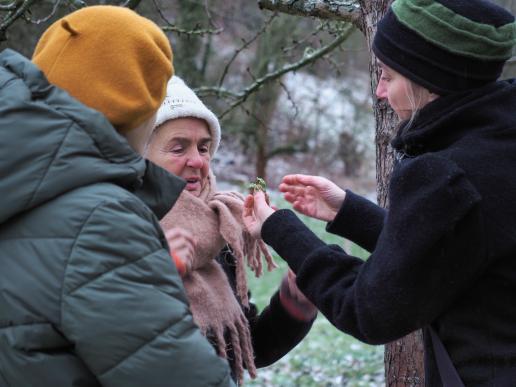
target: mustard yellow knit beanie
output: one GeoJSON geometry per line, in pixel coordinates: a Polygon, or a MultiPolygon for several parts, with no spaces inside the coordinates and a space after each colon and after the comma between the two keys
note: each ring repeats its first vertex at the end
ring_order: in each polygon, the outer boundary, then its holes
{"type": "Polygon", "coordinates": [[[166,94],[167,82],[173,74],[172,52],[168,39],[160,28],[151,21],[124,7],[110,6],[90,6],[71,13],[52,24],[43,34],[36,47],[32,60],[44,73],[51,83],[65,90],[84,104],[103,113],[118,131],[122,132],[136,127],[152,116],[158,109],[166,94]]]}

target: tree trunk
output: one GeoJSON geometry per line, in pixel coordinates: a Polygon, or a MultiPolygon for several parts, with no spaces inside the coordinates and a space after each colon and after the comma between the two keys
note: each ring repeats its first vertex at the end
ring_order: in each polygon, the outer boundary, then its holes
{"type": "MultiPolygon", "coordinates": [[[[424,355],[421,330],[386,345],[384,361],[385,366],[386,386],[393,387],[419,386],[424,385],[424,370],[423,361],[424,355]]],[[[376,161],[377,193],[378,203],[384,207],[388,207],[388,185],[393,166],[394,157],[390,142],[396,126],[397,118],[386,102],[377,100],[375,96],[375,92],[379,77],[375,58],[372,53],[370,63],[371,87],[374,103],[374,110],[376,125],[376,161]]],[[[361,0],[363,28],[369,49],[371,47],[377,24],[386,11],[390,3],[390,0],[361,0]]]]}
{"type": "MultiPolygon", "coordinates": [[[[294,2],[287,0],[258,0],[261,7],[286,13],[347,21],[356,25],[364,33],[369,49],[371,47],[377,23],[384,15],[389,5],[392,0],[351,0],[334,2],[321,0],[298,0],[294,2]],[[358,18],[355,12],[358,7],[361,11],[358,18]]],[[[378,101],[375,97],[375,92],[379,77],[376,61],[371,52],[371,58],[369,68],[371,76],[371,86],[374,103],[374,112],[376,123],[376,147],[377,191],[378,203],[384,207],[388,207],[388,184],[392,170],[394,158],[390,143],[397,121],[394,113],[385,101],[378,101]]],[[[418,331],[385,346],[385,361],[386,385],[390,387],[424,386],[423,348],[421,331],[418,331]]]]}
{"type": "MultiPolygon", "coordinates": [[[[186,35],[182,39],[176,38],[173,44],[175,73],[179,75],[184,79],[185,83],[191,87],[195,87],[202,84],[204,75],[201,68],[203,59],[200,54],[203,47],[203,37],[195,35],[186,35]]],[[[193,2],[189,0],[178,0],[178,10],[176,20],[177,25],[182,28],[191,29],[199,28],[199,21],[205,19],[205,14],[204,7],[202,2],[193,2]]]]}
{"type": "Polygon", "coordinates": [[[281,86],[277,83],[272,83],[265,86],[253,96],[253,102],[251,111],[255,114],[248,119],[249,125],[255,126],[256,159],[255,164],[256,176],[262,178],[267,181],[267,166],[269,159],[268,155],[269,145],[269,128],[276,106],[281,86]]]}

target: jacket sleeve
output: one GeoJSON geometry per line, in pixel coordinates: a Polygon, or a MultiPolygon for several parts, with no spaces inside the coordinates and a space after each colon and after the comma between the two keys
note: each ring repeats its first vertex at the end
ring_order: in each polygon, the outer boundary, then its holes
{"type": "MultiPolygon", "coordinates": [[[[275,362],[284,356],[298,344],[307,334],[311,328],[314,320],[310,321],[301,321],[294,318],[283,308],[279,296],[279,290],[271,297],[269,305],[265,307],[260,314],[255,304],[250,302],[248,308],[241,306],[249,323],[250,331],[252,339],[256,367],[265,367],[275,362]]],[[[235,259],[228,248],[224,248],[216,259],[224,270],[227,276],[234,293],[236,294],[236,282],[235,259]]],[[[249,291],[249,299],[251,295],[249,291]]]]}
{"type": "Polygon", "coordinates": [[[376,245],[379,236],[382,230],[386,213],[385,209],[360,196],[353,193],[352,191],[346,190],[346,197],[343,204],[334,220],[328,223],[326,229],[329,232],[343,237],[357,244],[366,250],[372,252],[376,245]]]}
{"type": "Polygon", "coordinates": [[[64,334],[74,344],[76,353],[104,386],[233,386],[227,362],[216,355],[215,351],[193,323],[182,282],[170,258],[164,237],[153,214],[135,198],[107,201],[93,209],[76,239],[65,271],[62,298],[61,326],[64,334]]]}
{"type": "Polygon", "coordinates": [[[255,356],[255,363],[257,367],[265,367],[272,364],[280,359],[295,347],[308,333],[315,319],[310,321],[301,321],[294,318],[283,308],[280,300],[278,291],[271,297],[269,305],[263,309],[262,313],[258,313],[255,305],[251,304],[251,308],[246,313],[250,326],[255,356]]]}
{"type": "Polygon", "coordinates": [[[348,255],[339,246],[327,246],[299,221],[291,211],[281,209],[268,218],[262,229],[262,236],[287,262],[297,275],[298,286],[329,320],[339,329],[367,343],[382,344],[401,337],[431,322],[449,306],[481,273],[487,263],[486,245],[483,233],[483,221],[478,202],[482,199],[460,168],[448,160],[434,156],[423,156],[406,163],[393,174],[390,190],[390,209],[374,250],[366,262],[348,255]]]}

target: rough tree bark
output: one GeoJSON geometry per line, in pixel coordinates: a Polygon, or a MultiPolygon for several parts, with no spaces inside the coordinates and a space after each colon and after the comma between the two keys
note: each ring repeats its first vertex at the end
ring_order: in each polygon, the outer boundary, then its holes
{"type": "MultiPolygon", "coordinates": [[[[384,207],[388,207],[388,184],[394,161],[393,153],[390,143],[397,121],[394,113],[385,101],[381,101],[376,98],[375,93],[379,78],[378,69],[375,56],[371,55],[369,70],[371,75],[371,88],[374,104],[373,104],[376,126],[376,161],[377,193],[378,203],[384,207]]],[[[424,384],[424,368],[423,363],[424,357],[422,335],[420,330],[386,345],[384,358],[386,381],[386,385],[390,387],[420,386],[424,384]]],[[[370,51],[376,28],[377,22],[381,19],[392,0],[360,0],[363,26],[363,31],[370,51]]]]}
{"type": "MultiPolygon", "coordinates": [[[[370,50],[375,32],[377,23],[383,16],[392,0],[300,0],[293,2],[289,0],[258,0],[260,8],[283,12],[295,15],[309,16],[346,21],[352,23],[363,32],[370,50]]],[[[376,59],[371,55],[369,69],[371,77],[371,88],[376,126],[376,161],[377,193],[378,203],[384,207],[388,207],[387,195],[388,191],[388,184],[392,170],[394,158],[390,143],[397,121],[395,115],[386,102],[377,100],[375,92],[379,77],[376,59]]],[[[423,347],[421,331],[417,331],[401,339],[385,345],[385,367],[386,385],[390,387],[424,386],[423,347]]]]}

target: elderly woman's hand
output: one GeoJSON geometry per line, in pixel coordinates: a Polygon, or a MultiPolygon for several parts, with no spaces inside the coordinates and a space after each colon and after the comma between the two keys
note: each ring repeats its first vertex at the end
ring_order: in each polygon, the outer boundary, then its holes
{"type": "Polygon", "coordinates": [[[192,264],[195,247],[195,241],[192,234],[188,231],[178,227],[174,227],[165,232],[165,236],[168,242],[171,254],[178,271],[182,278],[191,271],[192,264]]]}
{"type": "Polygon", "coordinates": [[[261,238],[261,229],[264,222],[275,210],[269,206],[266,201],[265,195],[263,191],[259,191],[252,195],[248,195],[244,203],[243,214],[243,222],[247,230],[253,237],[257,239],[261,238]]]}

